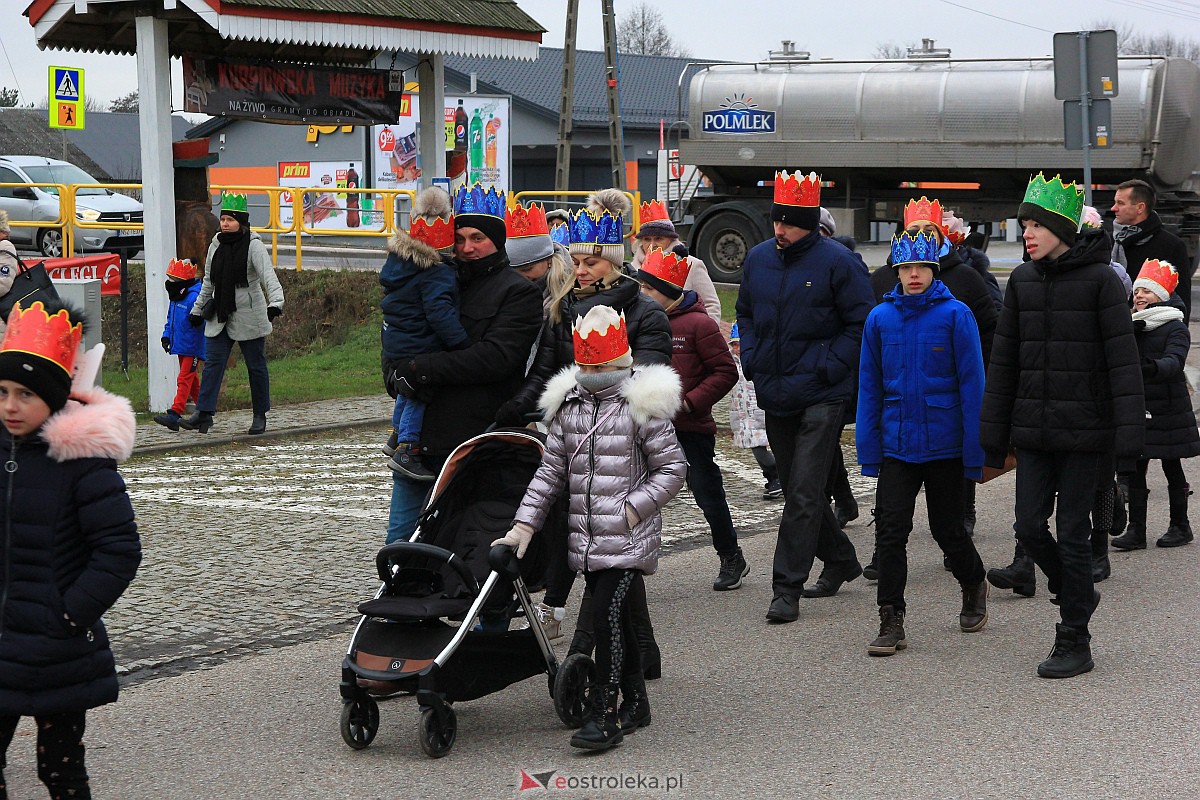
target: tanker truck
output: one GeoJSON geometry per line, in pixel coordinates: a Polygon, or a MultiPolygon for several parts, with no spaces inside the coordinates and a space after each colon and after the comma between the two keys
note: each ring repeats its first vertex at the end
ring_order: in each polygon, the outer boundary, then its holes
{"type": "MultiPolygon", "coordinates": [[[[962,218],[979,223],[1012,218],[1032,173],[1062,174],[1066,180],[1082,181],[1083,152],[1064,149],[1064,104],[1054,97],[1053,61],[1049,59],[990,60],[935,58],[877,61],[810,61],[793,59],[755,63],[694,65],[680,78],[680,117],[684,116],[683,91],[688,72],[686,118],[677,123],[679,164],[695,166],[704,179],[704,189],[692,191],[698,181],[667,180],[667,200],[680,233],[718,282],[739,282],[742,262],[750,247],[773,236],[769,216],[775,170],[815,171],[823,179],[822,202],[833,213],[839,229],[861,240],[902,218],[903,205],[912,196],[937,197],[962,218]]],[[[1133,178],[1145,179],[1158,189],[1160,216],[1188,242],[1194,264],[1200,223],[1200,66],[1184,59],[1148,56],[1119,58],[1117,96],[1112,99],[1108,147],[1092,150],[1093,203],[1104,212],[1111,204],[1116,183],[1133,178]]],[[[676,163],[671,174],[690,174],[676,163]]]]}

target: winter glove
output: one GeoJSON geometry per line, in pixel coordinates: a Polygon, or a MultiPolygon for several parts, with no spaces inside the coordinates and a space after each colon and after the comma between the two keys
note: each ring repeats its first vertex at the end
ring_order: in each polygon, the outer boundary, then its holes
{"type": "Polygon", "coordinates": [[[523,422],[523,416],[521,413],[520,404],[515,400],[509,400],[502,404],[497,411],[494,419],[495,423],[498,427],[520,427],[523,422]]]}
{"type": "Polygon", "coordinates": [[[193,327],[198,328],[205,322],[202,316],[195,314],[189,314],[188,319],[189,324],[193,327]]]}
{"type": "Polygon", "coordinates": [[[1158,372],[1158,368],[1156,362],[1148,358],[1144,358],[1141,362],[1141,371],[1143,378],[1151,378],[1156,376],[1158,372]]]}
{"type": "Polygon", "coordinates": [[[505,545],[511,547],[515,550],[518,559],[522,558],[535,532],[533,528],[527,524],[518,522],[514,524],[508,533],[503,537],[492,542],[490,546],[505,545]]]}
{"type": "Polygon", "coordinates": [[[169,337],[162,337],[160,340],[162,348],[167,355],[171,354],[171,343],[169,337]]]}
{"type": "Polygon", "coordinates": [[[277,318],[282,315],[282,311],[279,307],[273,306],[269,306],[267,309],[267,317],[269,322],[273,322],[277,318]]]}
{"type": "Polygon", "coordinates": [[[390,381],[397,394],[412,399],[417,397],[417,385],[415,363],[411,361],[396,364],[393,369],[390,381]]]}

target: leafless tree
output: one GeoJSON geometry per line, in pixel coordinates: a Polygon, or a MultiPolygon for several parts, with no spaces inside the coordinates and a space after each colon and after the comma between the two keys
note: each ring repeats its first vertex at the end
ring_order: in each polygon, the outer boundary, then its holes
{"type": "Polygon", "coordinates": [[[1125,55],[1155,55],[1184,58],[1200,64],[1200,41],[1170,33],[1161,33],[1153,34],[1136,31],[1132,26],[1125,24],[1116,24],[1109,20],[1099,20],[1092,24],[1091,30],[1111,29],[1116,31],[1118,53],[1125,55]]]}
{"type": "Polygon", "coordinates": [[[911,44],[900,45],[893,42],[877,43],[871,57],[878,59],[903,59],[907,57],[908,48],[915,46],[911,44]]]}
{"type": "Polygon", "coordinates": [[[624,53],[681,57],[690,55],[688,50],[676,42],[661,13],[654,7],[646,3],[638,3],[630,8],[628,12],[617,21],[617,38],[618,50],[624,53]]]}
{"type": "Polygon", "coordinates": [[[138,113],[139,109],[139,98],[138,91],[135,90],[115,100],[110,103],[108,109],[110,112],[123,113],[138,113]]]}

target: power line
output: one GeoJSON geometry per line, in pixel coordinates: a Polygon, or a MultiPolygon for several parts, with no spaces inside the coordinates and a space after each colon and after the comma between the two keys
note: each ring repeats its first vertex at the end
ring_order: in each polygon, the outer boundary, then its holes
{"type": "Polygon", "coordinates": [[[986,12],[964,5],[946,0],[938,0],[942,3],[991,18],[1046,33],[1056,33],[1047,29],[1010,19],[986,12]]]}
{"type": "Polygon", "coordinates": [[[1200,21],[1200,7],[1193,4],[1182,4],[1185,8],[1165,8],[1160,0],[1153,2],[1144,2],[1144,0],[1108,0],[1109,3],[1127,9],[1131,7],[1163,15],[1194,21],[1200,21]]]}
{"type": "Polygon", "coordinates": [[[4,44],[3,37],[0,37],[0,48],[3,52],[7,63],[12,73],[14,82],[18,93],[18,103],[23,96],[23,93],[20,87],[18,78],[9,56],[7,52],[7,48],[4,44]]]}

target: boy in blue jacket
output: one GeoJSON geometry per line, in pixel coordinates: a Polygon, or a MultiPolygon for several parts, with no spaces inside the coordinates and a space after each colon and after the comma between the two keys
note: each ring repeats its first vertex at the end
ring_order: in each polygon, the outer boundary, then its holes
{"type": "Polygon", "coordinates": [[[174,431],[180,430],[180,420],[186,410],[186,403],[197,401],[200,383],[200,373],[206,354],[206,343],[203,328],[189,325],[188,317],[202,288],[196,265],[187,259],[172,259],[167,268],[165,288],[170,300],[165,324],[160,341],[165,353],[178,357],[177,393],[171,406],[164,414],[156,415],[153,421],[174,431]]]}
{"type": "Polygon", "coordinates": [[[978,329],[969,307],[956,300],[939,278],[938,242],[932,234],[903,232],[894,239],[891,253],[899,283],[870,314],[865,324],[860,359],[860,379],[857,415],[857,452],[863,475],[878,477],[876,508],[880,633],[867,649],[870,655],[887,656],[907,646],[903,625],[906,607],[903,594],[907,575],[906,545],[913,526],[916,496],[924,484],[930,530],[962,587],[963,602],[958,624],[963,632],[977,632],[985,627],[987,587],[983,563],[963,524],[963,478],[981,478],[984,456],[979,437],[979,421],[984,385],[984,370],[978,329]]]}

